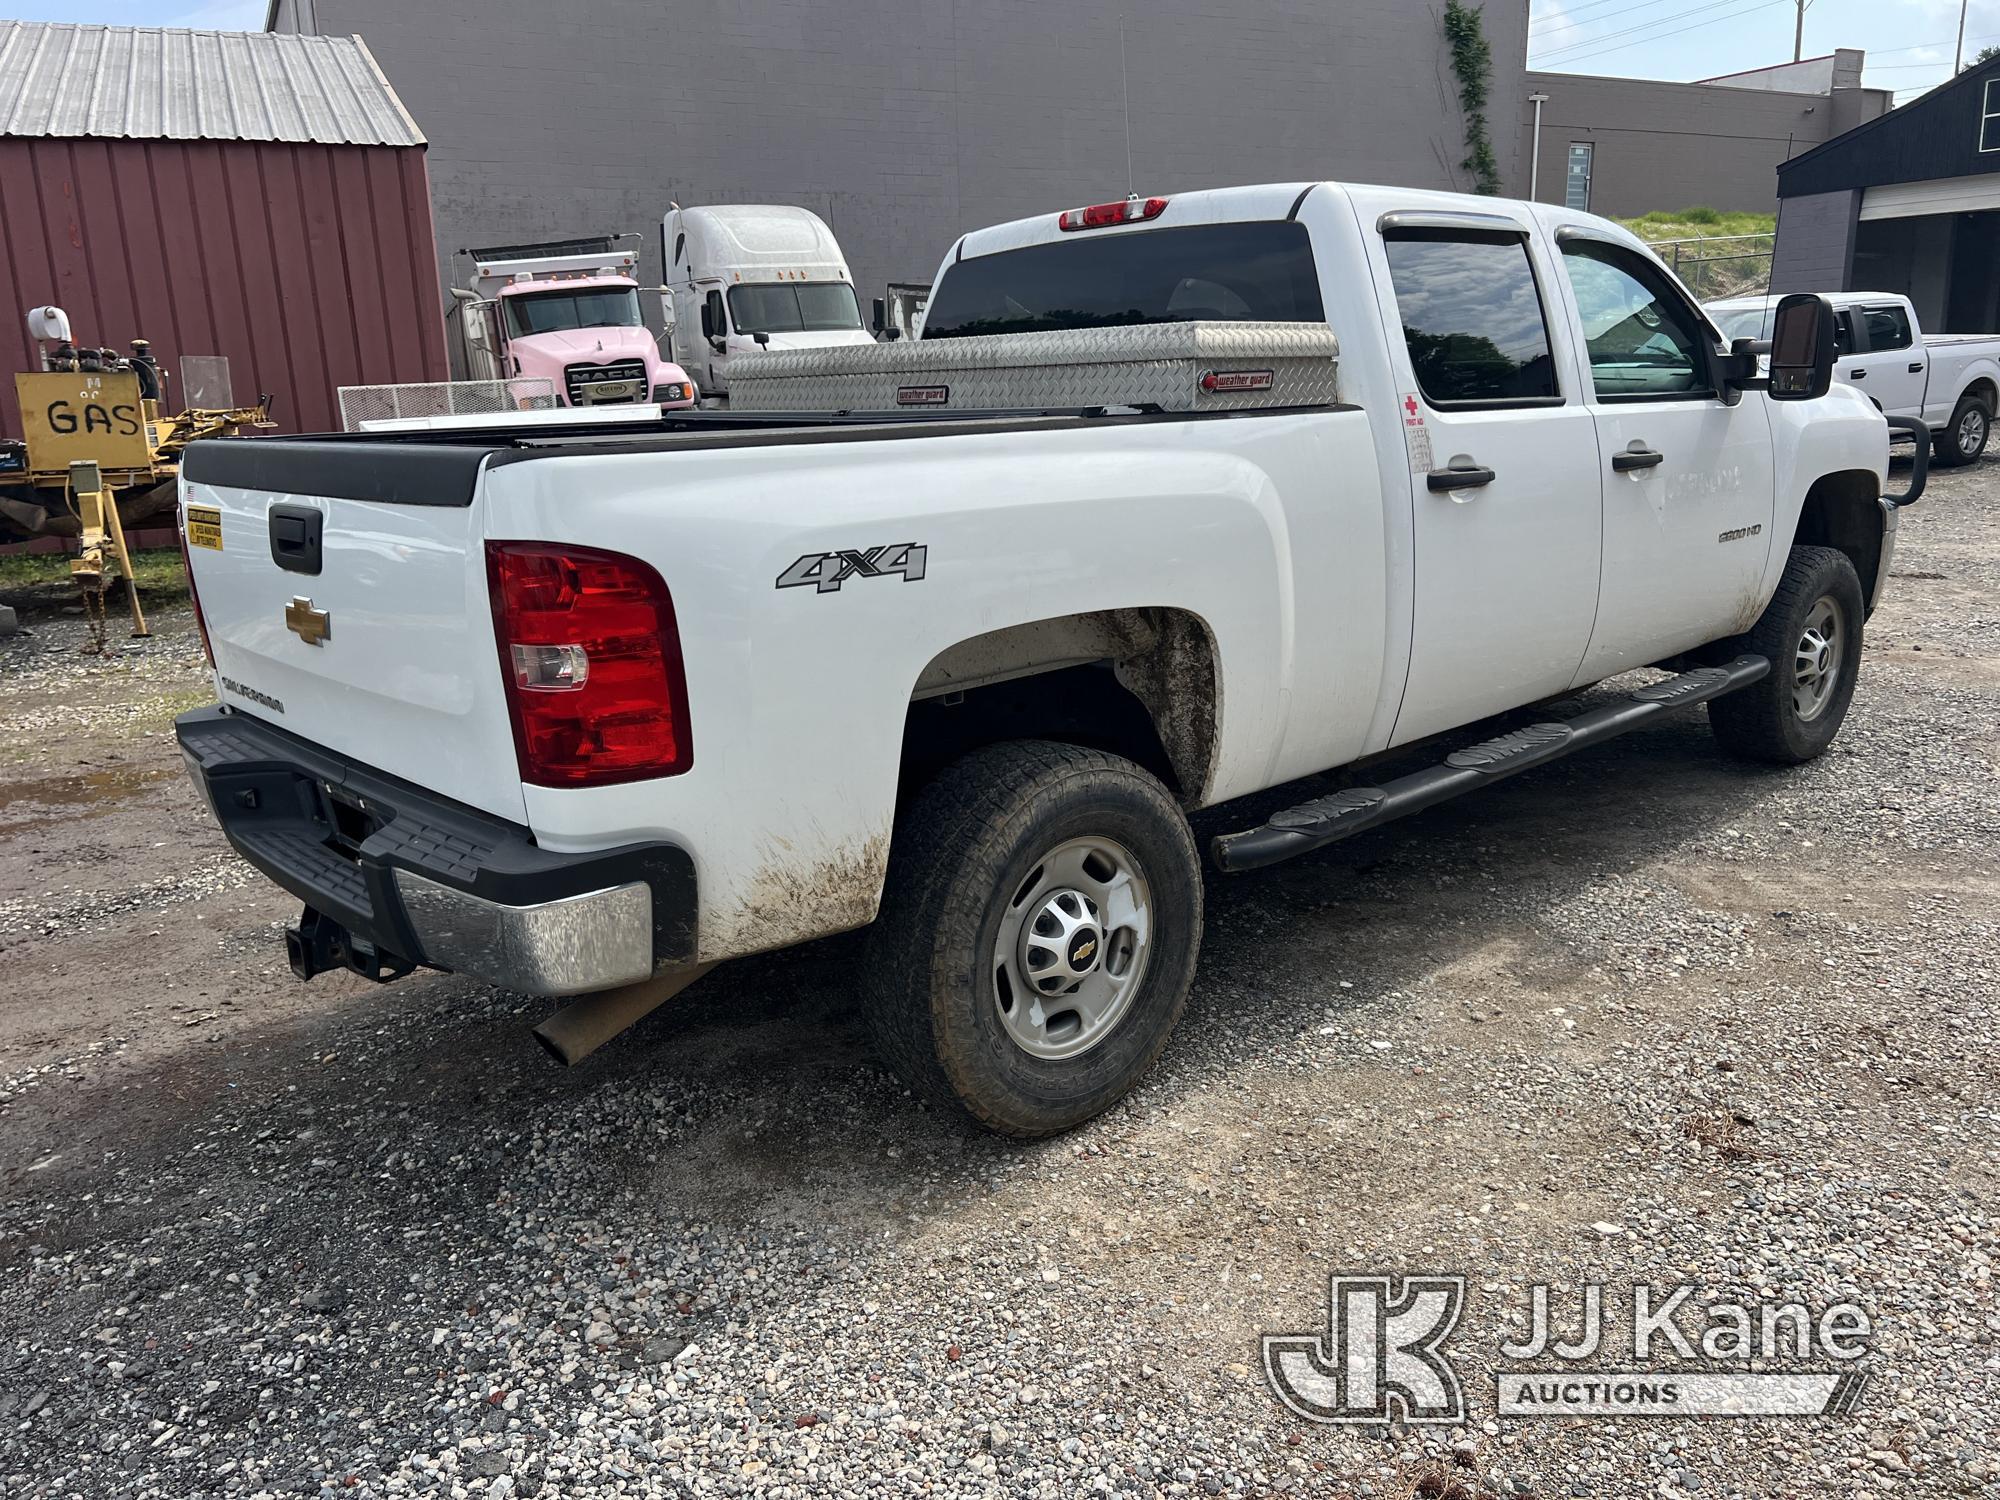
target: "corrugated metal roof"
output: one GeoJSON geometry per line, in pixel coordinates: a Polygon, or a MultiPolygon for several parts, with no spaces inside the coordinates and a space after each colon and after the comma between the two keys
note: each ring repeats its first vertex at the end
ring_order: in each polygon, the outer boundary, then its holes
{"type": "Polygon", "coordinates": [[[30,137],[236,140],[404,146],[424,144],[424,138],[359,38],[0,21],[0,136],[30,137]]]}

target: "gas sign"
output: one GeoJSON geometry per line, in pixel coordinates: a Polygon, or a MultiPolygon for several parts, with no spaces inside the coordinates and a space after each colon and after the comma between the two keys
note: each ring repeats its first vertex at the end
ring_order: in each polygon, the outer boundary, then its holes
{"type": "Polygon", "coordinates": [[[143,413],[138,377],[131,372],[16,373],[15,378],[31,472],[60,472],[75,460],[95,460],[104,470],[149,469],[153,462],[152,448],[143,413]]]}

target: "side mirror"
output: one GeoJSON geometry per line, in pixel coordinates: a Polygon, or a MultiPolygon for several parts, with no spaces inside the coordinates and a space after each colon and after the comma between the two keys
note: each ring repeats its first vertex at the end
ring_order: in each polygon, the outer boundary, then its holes
{"type": "Polygon", "coordinates": [[[887,323],[886,302],[885,298],[873,298],[872,303],[872,310],[871,331],[879,336],[884,332],[887,323]]]}
{"type": "Polygon", "coordinates": [[[705,301],[700,310],[700,325],[702,337],[711,341],[715,338],[710,307],[705,301]]]}
{"type": "Polygon", "coordinates": [[[1831,388],[1836,350],[1836,321],[1830,302],[1817,294],[1802,293],[1783,297],[1776,308],[1769,360],[1769,394],[1772,400],[1812,400],[1826,395],[1831,388]]]}
{"type": "Polygon", "coordinates": [[[761,348],[767,347],[770,340],[770,336],[768,332],[759,331],[751,335],[755,343],[761,348]]]}

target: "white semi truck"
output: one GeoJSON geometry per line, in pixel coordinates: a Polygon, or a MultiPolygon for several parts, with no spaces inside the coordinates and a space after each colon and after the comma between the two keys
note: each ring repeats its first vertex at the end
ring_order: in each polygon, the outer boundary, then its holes
{"type": "MultiPolygon", "coordinates": [[[[338,967],[385,979],[428,965],[540,995],[581,995],[541,1030],[570,1059],[712,963],[873,924],[861,999],[883,1055],[920,1091],[1019,1136],[1062,1130],[1110,1106],[1145,1075],[1184,1009],[1202,933],[1204,871],[1187,815],[1340,767],[1344,780],[1262,802],[1207,852],[1227,872],[1303,855],[1699,703],[1728,752],[1790,766],[1825,751],[1855,694],[1865,620],[1890,576],[1898,498],[1884,494],[1890,424],[1858,390],[1833,383],[1834,318],[1822,298],[1785,299],[1768,346],[1729,344],[1659,258],[1618,225],[1558,206],[1319,181],[1207,191],[1081,208],[967,234],[946,256],[918,340],[823,352],[817,412],[684,413],[612,427],[196,443],[182,471],[191,574],[221,701],[177,721],[190,772],[236,850],[307,905],[288,942],[300,976],[338,967]],[[1560,711],[1549,703],[1640,667],[1661,673],[1560,711]],[[1008,411],[958,411],[969,383],[1008,411]],[[1417,769],[1369,769],[1398,746],[1417,769]]],[[[731,292],[847,291],[843,277],[801,260],[799,279],[726,280],[731,292]]],[[[721,338],[754,321],[725,297],[721,338]]]]}
{"type": "Polygon", "coordinates": [[[764,348],[795,349],[870,343],[849,267],[831,229],[813,213],[795,206],[740,204],[670,209],[662,223],[662,255],[671,302],[671,345],[676,361],[690,372],[705,397],[727,398],[729,363],[739,354],[764,348]]]}

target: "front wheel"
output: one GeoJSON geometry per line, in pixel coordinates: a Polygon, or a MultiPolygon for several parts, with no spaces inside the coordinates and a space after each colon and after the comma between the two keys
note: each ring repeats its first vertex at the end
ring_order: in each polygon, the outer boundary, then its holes
{"type": "Polygon", "coordinates": [[[1735,756],[1793,766],[1819,756],[1833,740],[1851,703],[1859,668],[1865,607],[1858,575],[1847,556],[1829,547],[1794,546],[1779,585],[1767,609],[1740,644],[1741,650],[1766,656],[1773,665],[1768,677],[1709,704],[1710,725],[1720,744],[1735,756]]]}
{"type": "Polygon", "coordinates": [[[870,936],[864,985],[866,1016],[881,1054],[920,1095],[961,1108],[996,1132],[1026,1137],[1059,1133],[1103,1111],[1133,1088],[1157,1058],[1185,1005],[1198,952],[1202,917],[1201,864],[1185,818],[1165,786],[1138,766],[1115,755],[1065,744],[1029,741],[986,747],[953,764],[916,796],[898,825],[880,916],[870,936]]]}
{"type": "Polygon", "coordinates": [[[1953,467],[1968,465],[1978,460],[1984,452],[1990,437],[1993,414],[1978,396],[1969,393],[1961,397],[1946,427],[1932,436],[1934,461],[1940,466],[1953,467]]]}

